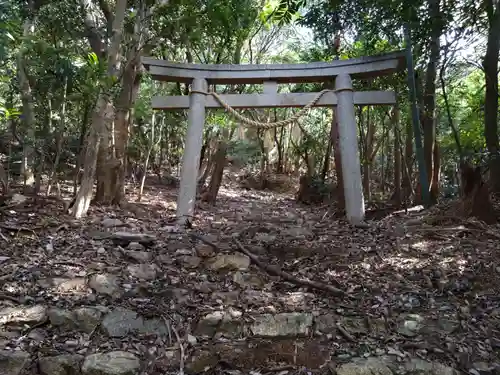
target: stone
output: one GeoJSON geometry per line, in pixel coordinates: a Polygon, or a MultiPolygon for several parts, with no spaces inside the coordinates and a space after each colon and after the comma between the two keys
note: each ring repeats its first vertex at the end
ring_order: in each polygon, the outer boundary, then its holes
{"type": "MultiPolygon", "coordinates": [[[[134,250],[127,250],[129,249],[125,250],[125,254],[132,259],[140,263],[146,263],[151,261],[152,259],[152,253],[146,251],[134,250]]],[[[139,245],[142,247],[142,245],[138,244],[139,245]]]]}
{"type": "Polygon", "coordinates": [[[303,227],[292,227],[286,229],[280,233],[281,235],[298,238],[303,238],[312,236],[313,234],[311,231],[303,227]]]}
{"type": "Polygon", "coordinates": [[[196,252],[199,257],[205,258],[212,257],[214,254],[214,250],[211,246],[204,244],[202,244],[196,247],[196,252]]]}
{"type": "Polygon", "coordinates": [[[420,331],[424,326],[424,318],[417,314],[409,314],[404,316],[397,329],[400,334],[407,337],[413,337],[419,335],[420,331]]]}
{"type": "Polygon", "coordinates": [[[219,362],[219,357],[218,353],[212,351],[204,350],[199,350],[194,353],[189,359],[186,364],[186,373],[194,375],[203,373],[212,368],[216,366],[219,362]]]}
{"type": "Polygon", "coordinates": [[[48,314],[50,322],[53,326],[63,328],[69,331],[78,330],[88,333],[91,333],[100,322],[103,312],[94,307],[82,307],[71,311],[55,308],[49,309],[48,314]]]}
{"type": "Polygon", "coordinates": [[[124,337],[132,333],[136,333],[148,335],[153,335],[166,336],[168,333],[168,329],[163,321],[156,319],[145,319],[133,311],[122,308],[117,308],[106,315],[102,322],[102,326],[109,336],[114,337],[124,337]]]}
{"type": "Polygon", "coordinates": [[[106,219],[102,220],[101,225],[105,228],[109,228],[121,226],[123,225],[123,222],[121,220],[113,218],[104,218],[106,219]]]}
{"type": "Polygon", "coordinates": [[[370,358],[363,359],[359,358],[343,365],[339,366],[336,370],[337,375],[391,375],[393,374],[391,370],[384,361],[378,358],[370,358]]]}
{"type": "Polygon", "coordinates": [[[237,271],[233,276],[233,282],[234,282],[242,287],[254,287],[259,288],[257,289],[263,288],[264,284],[265,284],[263,280],[257,276],[253,274],[243,273],[239,271],[237,271]]]}
{"type": "Polygon", "coordinates": [[[200,257],[194,256],[187,256],[187,255],[181,257],[181,260],[186,268],[197,268],[200,264],[202,260],[200,257]]]}
{"type": "Polygon", "coordinates": [[[60,293],[89,293],[90,291],[85,278],[77,277],[78,278],[66,279],[54,280],[57,284],[56,291],[60,293]]]}
{"type": "Polygon", "coordinates": [[[146,247],[151,246],[156,241],[156,237],[152,235],[147,234],[130,232],[120,231],[112,234],[111,239],[115,244],[123,246],[128,246],[132,242],[136,242],[146,247]]]}
{"type": "Polygon", "coordinates": [[[430,362],[422,359],[416,358],[412,358],[403,365],[408,375],[458,375],[458,371],[457,371],[451,367],[435,362],[430,362]]]}
{"type": "Polygon", "coordinates": [[[64,354],[64,355],[45,357],[40,358],[38,362],[39,368],[41,375],[77,375],[81,374],[81,367],[84,357],[81,355],[64,354]]]}
{"type": "Polygon", "coordinates": [[[98,293],[112,296],[117,297],[121,295],[121,292],[117,276],[110,274],[96,274],[91,277],[89,281],[89,286],[93,289],[98,293]]]}
{"type": "Polygon", "coordinates": [[[250,265],[250,260],[248,256],[241,254],[235,253],[233,254],[217,254],[209,263],[209,268],[216,271],[223,270],[247,270],[250,265]]]}
{"type": "Polygon", "coordinates": [[[144,251],[145,249],[145,247],[138,242],[137,242],[133,241],[135,242],[130,242],[127,247],[127,250],[136,251],[144,251]]]}
{"type": "Polygon", "coordinates": [[[36,305],[29,307],[24,306],[14,307],[9,307],[0,309],[0,325],[11,324],[27,325],[31,326],[45,322],[47,318],[47,307],[42,305],[36,305]]]}
{"type": "Polygon", "coordinates": [[[315,330],[321,333],[326,333],[324,334],[332,333],[336,332],[337,328],[336,323],[339,317],[334,314],[322,314],[315,319],[315,330]]]}
{"type": "Polygon", "coordinates": [[[139,279],[148,280],[154,280],[157,276],[157,266],[153,264],[148,264],[142,263],[144,264],[138,264],[130,265],[127,267],[127,271],[131,274],[131,276],[139,279]]]}
{"type": "Polygon", "coordinates": [[[268,244],[272,243],[276,240],[277,236],[275,235],[270,234],[266,233],[257,233],[254,238],[258,241],[263,243],[268,244]]]}
{"type": "Polygon", "coordinates": [[[291,312],[293,313],[282,313],[274,315],[272,314],[263,314],[254,316],[254,322],[248,327],[255,336],[266,337],[291,337],[308,335],[313,325],[313,315],[308,313],[291,312]]]}
{"type": "Polygon", "coordinates": [[[123,351],[111,351],[113,352],[101,353],[97,353],[89,355],[84,359],[82,370],[82,375],[138,375],[140,368],[140,361],[134,354],[123,351]]]}
{"type": "Polygon", "coordinates": [[[22,374],[23,370],[30,360],[30,356],[29,353],[22,351],[16,351],[0,350],[0,374],[5,375],[18,375],[22,374]]]}
{"type": "Polygon", "coordinates": [[[196,336],[213,337],[216,333],[228,337],[234,338],[241,335],[243,331],[243,324],[241,319],[241,315],[235,314],[234,311],[229,310],[227,311],[216,311],[208,314],[204,317],[200,319],[196,327],[195,332],[196,336]]]}

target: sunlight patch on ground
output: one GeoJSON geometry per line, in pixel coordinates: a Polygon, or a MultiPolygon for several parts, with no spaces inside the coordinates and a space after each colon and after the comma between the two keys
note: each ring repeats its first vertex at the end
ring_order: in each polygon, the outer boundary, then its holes
{"type": "Polygon", "coordinates": [[[409,269],[414,268],[419,265],[423,264],[423,261],[421,259],[413,257],[396,256],[392,256],[384,259],[383,260],[383,265],[389,265],[395,267],[393,268],[402,269],[409,269]]]}
{"type": "Polygon", "coordinates": [[[426,251],[430,248],[428,247],[432,244],[429,241],[423,240],[422,241],[416,242],[411,245],[412,248],[416,250],[426,251]]]}

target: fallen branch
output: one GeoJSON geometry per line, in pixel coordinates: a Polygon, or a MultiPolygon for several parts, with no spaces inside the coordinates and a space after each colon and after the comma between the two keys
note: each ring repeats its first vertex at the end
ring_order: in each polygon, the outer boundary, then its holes
{"type": "MultiPolygon", "coordinates": [[[[335,295],[338,295],[352,298],[352,296],[337,287],[319,282],[298,278],[275,267],[262,263],[257,256],[244,247],[237,239],[233,238],[234,241],[237,246],[239,251],[249,257],[254,264],[271,275],[277,276],[296,285],[304,286],[328,292],[335,295]]],[[[193,234],[189,235],[212,247],[215,251],[219,251],[217,246],[199,235],[193,234]]]]}

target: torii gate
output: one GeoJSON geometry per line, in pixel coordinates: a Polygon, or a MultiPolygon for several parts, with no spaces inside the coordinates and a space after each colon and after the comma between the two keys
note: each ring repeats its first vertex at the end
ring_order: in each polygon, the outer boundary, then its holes
{"type": "Polygon", "coordinates": [[[193,216],[195,203],[199,162],[201,151],[206,108],[224,108],[234,113],[230,108],[323,107],[336,107],[339,135],[347,218],[351,223],[356,224],[364,220],[364,204],[354,105],[396,105],[396,94],[391,91],[353,91],[352,78],[371,78],[391,74],[404,69],[406,65],[405,53],[401,51],[388,54],[327,62],[317,62],[305,64],[253,64],[243,65],[227,64],[219,65],[197,64],[180,64],[152,58],[143,58],[142,62],[149,71],[153,79],[169,82],[178,82],[191,84],[190,96],[157,96],[152,99],[152,108],[166,110],[189,109],[187,133],[182,163],[180,189],[177,202],[177,217],[179,223],[184,223],[188,218],[193,216]],[[328,81],[335,77],[335,90],[324,90],[319,93],[277,93],[277,84],[328,81]],[[207,92],[209,84],[264,84],[263,94],[231,94],[221,95],[207,92]]]}

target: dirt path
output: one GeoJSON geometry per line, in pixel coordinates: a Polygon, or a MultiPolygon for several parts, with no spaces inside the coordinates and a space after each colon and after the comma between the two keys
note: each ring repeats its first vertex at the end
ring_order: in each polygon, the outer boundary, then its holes
{"type": "Polygon", "coordinates": [[[340,375],[408,373],[451,374],[458,370],[483,375],[500,371],[500,321],[498,228],[448,219],[448,223],[428,225],[430,214],[394,214],[361,229],[332,218],[325,208],[298,206],[287,196],[239,190],[223,190],[217,207],[199,206],[193,228],[184,232],[169,222],[175,208],[173,191],[149,189],[144,205],[133,205],[121,211],[94,208],[86,221],[73,221],[62,214],[62,206],[54,200],[27,202],[2,211],[0,247],[0,374],[86,375],[203,373],[254,374],[336,373],[340,375]],[[238,250],[237,241],[264,265],[278,268],[292,276],[291,282],[270,274],[238,250]],[[296,280],[314,281],[346,292],[343,296],[325,290],[297,285],[296,280]],[[191,236],[195,234],[216,245],[216,249],[191,236]]]}

